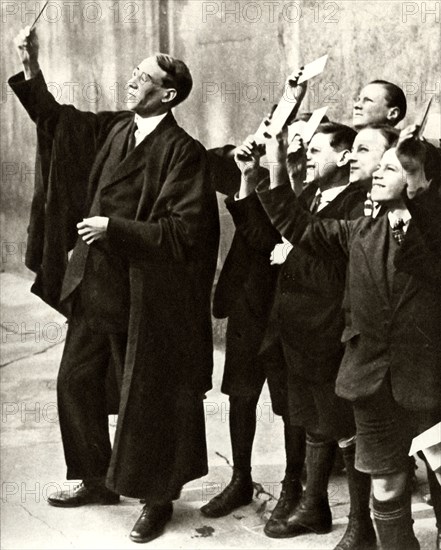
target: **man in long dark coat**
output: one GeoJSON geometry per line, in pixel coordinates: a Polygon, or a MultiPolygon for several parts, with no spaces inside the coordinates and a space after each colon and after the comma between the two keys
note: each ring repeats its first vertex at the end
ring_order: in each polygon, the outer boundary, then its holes
{"type": "Polygon", "coordinates": [[[12,77],[9,83],[37,126],[39,151],[35,192],[32,206],[27,265],[38,274],[32,291],[68,316],[69,327],[58,379],[59,416],[69,479],[83,480],[74,491],[50,495],[49,504],[68,508],[85,504],[117,504],[120,494],[145,499],[146,505],[129,537],[136,542],[146,542],[159,536],[172,515],[172,500],[177,499],[184,483],[208,473],[203,404],[204,393],[211,387],[212,349],[210,294],[216,266],[219,227],[216,198],[207,169],[205,149],[178,126],[170,110],[188,96],[193,82],[186,64],[162,53],[141,61],[128,83],[128,112],[83,113],[70,106],[60,106],[47,89],[38,61],[38,41],[34,30],[20,33],[16,41],[25,72],[12,77]],[[118,423],[112,452],[108,430],[108,403],[104,389],[111,363],[121,390],[118,423]]]}

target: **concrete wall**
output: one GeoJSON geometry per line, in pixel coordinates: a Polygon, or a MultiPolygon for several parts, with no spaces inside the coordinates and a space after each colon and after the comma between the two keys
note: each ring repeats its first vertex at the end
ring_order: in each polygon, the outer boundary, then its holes
{"type": "Polygon", "coordinates": [[[191,111],[186,123],[194,126],[202,140],[209,146],[222,144],[226,141],[238,141],[252,131],[281,91],[284,77],[300,65],[328,52],[329,60],[325,74],[314,80],[304,101],[305,111],[329,104],[329,116],[333,119],[350,123],[353,98],[364,83],[379,78],[393,81],[405,89],[409,102],[409,121],[413,121],[431,95],[437,94],[433,111],[439,113],[441,68],[439,57],[441,42],[441,2],[353,1],[318,2],[309,0],[299,1],[212,1],[185,0],[169,2],[171,26],[170,44],[172,53],[183,56],[190,64],[196,76],[196,89],[187,106],[191,111]]]}
{"type": "MultiPolygon", "coordinates": [[[[278,99],[285,76],[300,65],[326,53],[330,55],[326,74],[314,80],[304,104],[305,110],[328,104],[330,118],[350,123],[353,96],[364,83],[375,78],[389,79],[405,88],[409,102],[409,120],[413,121],[431,95],[436,95],[430,132],[440,135],[440,84],[441,6],[439,1],[352,1],[268,0],[259,2],[246,0],[224,1],[187,0],[115,1],[75,1],[51,0],[51,9],[42,17],[38,27],[41,45],[41,63],[47,80],[53,83],[52,92],[64,102],[73,102],[80,108],[91,110],[119,108],[124,84],[134,64],[150,52],[160,49],[187,60],[194,76],[195,88],[189,100],[177,109],[176,115],[189,132],[209,147],[238,142],[256,129],[261,118],[278,99]]],[[[7,89],[6,79],[20,68],[12,46],[12,38],[23,25],[32,23],[35,9],[43,6],[43,1],[2,1],[2,81],[1,114],[2,202],[1,206],[3,269],[10,270],[22,269],[20,249],[26,238],[27,214],[31,197],[36,132],[21,107],[7,89]]],[[[221,257],[225,256],[232,230],[228,215],[222,211],[224,234],[221,257]]]]}
{"type": "MultiPolygon", "coordinates": [[[[74,103],[78,108],[95,112],[104,109],[114,110],[121,108],[125,84],[134,66],[149,53],[160,50],[160,29],[162,21],[159,14],[160,1],[137,2],[92,1],[86,0],[76,1],[52,0],[37,24],[40,44],[40,64],[51,91],[61,103],[74,103]]],[[[31,24],[44,2],[39,0],[11,1],[2,0],[1,65],[2,83],[1,94],[1,126],[2,192],[1,211],[2,233],[2,269],[25,271],[22,260],[30,202],[32,197],[34,159],[36,146],[35,129],[21,105],[13,95],[7,84],[7,78],[22,69],[12,41],[14,37],[23,26],[31,24]]]]}

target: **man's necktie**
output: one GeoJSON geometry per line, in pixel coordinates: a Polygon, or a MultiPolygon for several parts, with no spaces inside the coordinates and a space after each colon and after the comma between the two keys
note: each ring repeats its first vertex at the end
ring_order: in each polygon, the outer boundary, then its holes
{"type": "Polygon", "coordinates": [[[127,151],[127,156],[136,146],[136,140],[135,136],[137,129],[137,125],[135,121],[134,120],[132,125],[131,125],[128,142],[127,151]]]}
{"type": "Polygon", "coordinates": [[[313,214],[317,213],[321,204],[322,197],[322,193],[319,191],[318,190],[311,205],[311,213],[313,213],[313,214]]]}
{"type": "Polygon", "coordinates": [[[392,230],[393,236],[399,245],[401,245],[404,240],[405,234],[404,229],[405,225],[404,221],[400,218],[398,218],[394,223],[392,227],[392,230]]]}

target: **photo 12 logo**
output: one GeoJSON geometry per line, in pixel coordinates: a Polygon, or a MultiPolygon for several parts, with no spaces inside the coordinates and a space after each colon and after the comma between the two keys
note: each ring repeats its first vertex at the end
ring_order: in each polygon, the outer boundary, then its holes
{"type": "Polygon", "coordinates": [[[41,403],[39,402],[3,402],[1,409],[1,420],[3,424],[13,421],[24,424],[31,423],[41,423],[45,422],[50,423],[58,423],[58,408],[56,402],[41,403]]]}
{"type": "MultiPolygon", "coordinates": [[[[204,412],[206,421],[220,418],[222,423],[229,421],[230,405],[229,401],[216,402],[210,401],[204,401],[204,412]]],[[[265,402],[261,403],[258,403],[256,407],[256,421],[261,422],[274,423],[275,419],[275,415],[273,411],[271,402],[265,402]]]]}
{"type": "Polygon", "coordinates": [[[428,2],[414,1],[412,2],[402,2],[401,8],[402,22],[405,23],[425,23],[429,21],[432,22],[440,23],[441,19],[441,1],[436,1],[428,2]]]}
{"type": "Polygon", "coordinates": [[[66,481],[61,484],[50,481],[45,483],[26,481],[19,482],[15,481],[3,481],[1,487],[1,503],[34,503],[47,502],[49,496],[54,493],[64,491],[69,494],[73,494],[75,488],[78,484],[78,481],[66,481]]]}
{"type": "Polygon", "coordinates": [[[48,23],[57,23],[61,21],[68,23],[73,23],[80,20],[92,24],[97,23],[105,18],[112,18],[114,23],[136,23],[140,21],[139,12],[144,2],[124,1],[110,1],[100,2],[94,1],[64,0],[62,1],[50,0],[46,6],[44,1],[31,2],[21,1],[1,1],[2,23],[8,23],[12,17],[15,23],[19,19],[23,26],[33,23],[35,19],[39,16],[39,20],[48,23]]]}
{"type": "Polygon", "coordinates": [[[252,1],[248,2],[230,1],[205,1],[201,3],[202,15],[202,23],[208,23],[212,17],[221,23],[252,24],[263,22],[271,24],[277,23],[281,20],[287,23],[296,23],[303,19],[311,20],[315,23],[339,23],[338,15],[340,8],[339,3],[334,1],[316,2],[306,5],[302,2],[284,1],[252,1]]]}
{"type": "Polygon", "coordinates": [[[19,341],[23,343],[28,341],[36,343],[44,342],[51,345],[55,345],[64,341],[67,331],[67,323],[61,323],[53,321],[43,324],[39,322],[32,323],[22,322],[3,321],[1,327],[2,335],[1,342],[4,344],[11,342],[15,343],[19,341]]]}

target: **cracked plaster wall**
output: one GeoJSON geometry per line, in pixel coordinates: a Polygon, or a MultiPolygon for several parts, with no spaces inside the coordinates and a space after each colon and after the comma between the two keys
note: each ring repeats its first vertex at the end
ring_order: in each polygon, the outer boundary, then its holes
{"type": "MultiPolygon", "coordinates": [[[[138,8],[134,15],[127,10],[127,2],[121,1],[117,19],[112,2],[100,0],[101,16],[95,23],[75,16],[70,23],[65,9],[58,22],[40,21],[42,64],[46,77],[65,103],[72,99],[79,108],[92,110],[121,108],[122,103],[115,100],[115,86],[123,86],[133,65],[148,53],[169,46],[171,53],[186,60],[191,67],[195,82],[191,96],[177,111],[176,115],[189,132],[209,147],[238,142],[256,129],[261,118],[279,96],[284,76],[300,65],[328,52],[330,57],[326,73],[315,81],[305,101],[305,110],[328,104],[330,118],[350,123],[352,99],[361,85],[374,78],[387,78],[406,87],[409,101],[409,120],[413,121],[430,96],[430,91],[437,92],[433,110],[440,115],[440,2],[366,1],[343,0],[327,2],[273,0],[268,2],[184,0],[156,0],[131,2],[138,8]],[[98,83],[99,97],[92,85],[98,83]]],[[[36,1],[15,2],[20,8],[18,14],[10,16],[2,13],[2,90],[1,111],[2,203],[1,207],[2,241],[16,243],[17,249],[15,254],[3,254],[3,270],[23,272],[22,256],[31,196],[35,146],[34,127],[6,86],[7,77],[18,70],[19,64],[12,47],[12,39],[23,21],[30,23],[33,16],[20,11],[35,9],[36,1]]],[[[225,256],[234,229],[220,199],[223,233],[219,266],[225,256]]]]}

